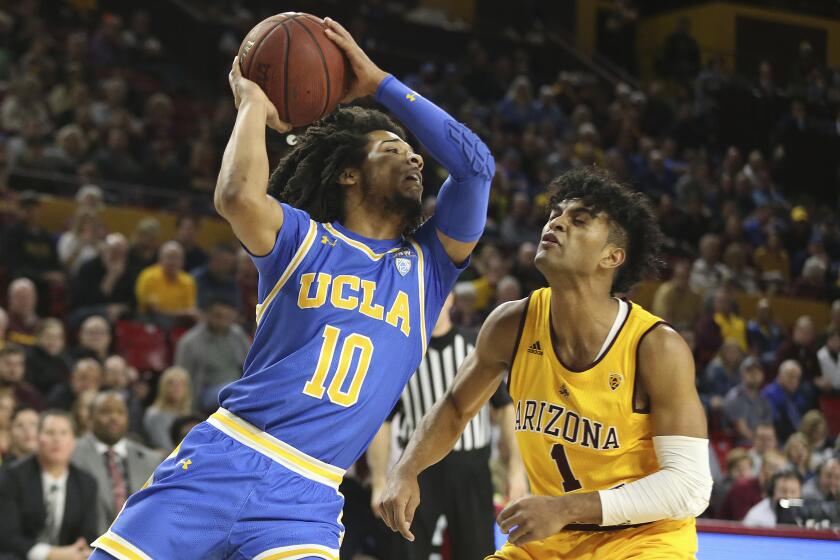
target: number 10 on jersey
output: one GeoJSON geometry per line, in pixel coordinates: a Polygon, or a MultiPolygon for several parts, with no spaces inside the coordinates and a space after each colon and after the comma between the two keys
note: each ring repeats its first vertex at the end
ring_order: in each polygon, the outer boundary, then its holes
{"type": "Polygon", "coordinates": [[[338,362],[335,368],[335,373],[327,388],[325,387],[328,375],[332,369],[341,330],[330,325],[326,325],[322,335],[324,339],[315,371],[312,377],[306,384],[303,390],[304,394],[321,400],[326,389],[330,401],[341,406],[348,407],[356,403],[363,383],[369,367],[374,347],[371,339],[366,336],[356,333],[351,333],[345,338],[338,356],[338,362]],[[353,357],[358,349],[359,358],[349,386],[346,391],[342,390],[349,372],[353,357]]]}

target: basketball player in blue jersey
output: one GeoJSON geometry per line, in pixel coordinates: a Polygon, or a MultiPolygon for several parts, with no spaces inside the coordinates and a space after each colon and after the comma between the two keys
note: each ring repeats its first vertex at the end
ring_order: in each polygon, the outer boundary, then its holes
{"type": "Polygon", "coordinates": [[[239,113],[223,159],[215,194],[216,207],[229,223],[260,271],[255,341],[244,364],[244,376],[221,391],[219,410],[192,431],[155,472],[145,489],[131,496],[109,531],[95,542],[93,558],[146,559],[197,558],[338,559],[343,528],[340,521],[343,499],[338,490],[344,471],[361,455],[398,399],[405,384],[419,364],[442,304],[483,231],[494,162],[486,146],[465,126],[373,64],[344,28],[327,18],[327,35],[348,55],[355,77],[345,102],[372,94],[423,143],[427,151],[451,174],[439,191],[435,216],[419,227],[423,160],[406,141],[402,128],[380,111],[342,108],[304,132],[270,177],[265,144],[265,125],[282,132],[289,130],[258,85],[241,77],[236,60],[229,78],[239,113]]]}

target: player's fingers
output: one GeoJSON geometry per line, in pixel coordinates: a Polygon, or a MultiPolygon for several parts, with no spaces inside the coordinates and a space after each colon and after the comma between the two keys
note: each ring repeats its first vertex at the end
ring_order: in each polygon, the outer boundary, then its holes
{"type": "Polygon", "coordinates": [[[523,522],[522,515],[516,514],[498,522],[500,528],[503,533],[507,534],[515,527],[519,525],[523,522]]]}
{"type": "Polygon", "coordinates": [[[233,60],[231,71],[231,75],[234,79],[241,76],[241,70],[238,58],[238,56],[236,56],[233,60]]]}
{"type": "Polygon", "coordinates": [[[383,520],[388,527],[393,531],[398,531],[394,522],[394,517],[395,505],[393,500],[389,500],[387,501],[383,501],[380,507],[383,513],[383,520]]]}
{"type": "Polygon", "coordinates": [[[501,525],[504,521],[517,514],[519,511],[518,503],[514,502],[503,509],[499,514],[497,518],[497,522],[501,525]]]}
{"type": "Polygon", "coordinates": [[[336,21],[331,18],[325,18],[325,23],[329,26],[327,27],[336,33],[346,40],[353,41],[352,36],[340,23],[336,21]]]}
{"type": "Polygon", "coordinates": [[[285,133],[291,130],[292,126],[288,123],[281,120],[275,111],[270,111],[267,116],[267,125],[274,130],[281,133],[285,133]]]}
{"type": "Polygon", "coordinates": [[[531,530],[526,527],[520,526],[511,534],[508,540],[511,544],[518,545],[522,544],[531,540],[533,540],[533,534],[531,530]]]}
{"type": "Polygon", "coordinates": [[[400,532],[408,541],[412,542],[414,541],[414,537],[410,530],[410,523],[405,522],[401,528],[400,527],[400,532]]]}

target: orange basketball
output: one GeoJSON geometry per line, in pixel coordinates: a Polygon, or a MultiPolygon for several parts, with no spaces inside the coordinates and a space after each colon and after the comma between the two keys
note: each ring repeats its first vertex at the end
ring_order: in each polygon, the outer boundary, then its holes
{"type": "Polygon", "coordinates": [[[246,36],[239,49],[239,61],[242,75],[260,85],[277,109],[280,119],[296,127],[312,123],[333,111],[347,91],[351,75],[351,70],[345,55],[324,33],[325,26],[323,20],[313,15],[297,12],[288,12],[269,17],[256,25],[246,36]]]}

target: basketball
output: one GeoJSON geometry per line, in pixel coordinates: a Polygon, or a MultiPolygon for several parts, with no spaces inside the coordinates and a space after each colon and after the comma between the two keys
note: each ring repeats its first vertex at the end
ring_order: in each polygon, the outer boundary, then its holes
{"type": "Polygon", "coordinates": [[[280,119],[296,127],[310,124],[333,111],[347,91],[351,70],[344,54],[324,33],[325,26],[323,20],[310,14],[295,12],[288,12],[269,17],[256,25],[246,36],[239,49],[239,59],[242,75],[258,84],[277,108],[280,119]]]}

